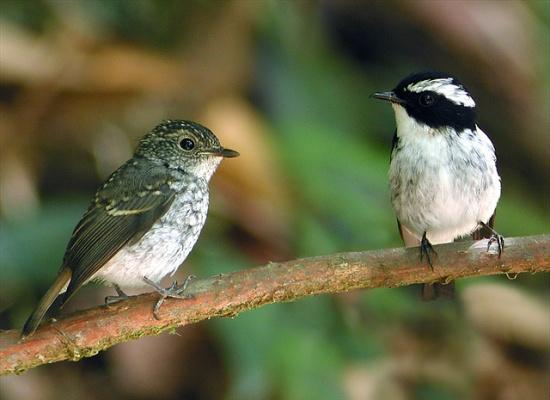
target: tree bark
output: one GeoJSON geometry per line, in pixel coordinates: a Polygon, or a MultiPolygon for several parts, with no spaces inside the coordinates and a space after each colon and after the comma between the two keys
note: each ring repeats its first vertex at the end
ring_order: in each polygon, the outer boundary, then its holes
{"type": "Polygon", "coordinates": [[[193,281],[189,284],[188,293],[195,295],[192,299],[184,300],[167,299],[160,310],[161,320],[156,320],[152,314],[152,308],[159,295],[152,293],[136,296],[111,306],[101,306],[78,312],[45,324],[33,335],[23,341],[19,340],[20,330],[11,330],[0,333],[0,375],[21,372],[40,365],[65,360],[76,360],[94,355],[116,344],[150,335],[156,335],[186,325],[215,317],[235,316],[241,312],[259,307],[266,304],[293,301],[303,297],[327,293],[338,293],[358,289],[386,288],[439,281],[448,281],[464,277],[503,274],[531,273],[550,271],[550,235],[535,236],[505,239],[506,247],[501,257],[486,251],[487,240],[476,242],[467,241],[435,246],[438,255],[433,270],[424,262],[420,262],[418,248],[403,248],[336,254],[276,263],[193,281]]]}

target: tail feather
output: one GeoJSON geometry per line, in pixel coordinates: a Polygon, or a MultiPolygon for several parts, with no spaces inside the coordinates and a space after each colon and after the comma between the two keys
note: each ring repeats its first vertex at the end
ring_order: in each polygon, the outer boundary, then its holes
{"type": "Polygon", "coordinates": [[[69,268],[63,268],[52,285],[44,295],[36,308],[27,320],[23,328],[21,337],[23,338],[35,332],[43,318],[67,283],[70,280],[72,273],[69,268]]]}

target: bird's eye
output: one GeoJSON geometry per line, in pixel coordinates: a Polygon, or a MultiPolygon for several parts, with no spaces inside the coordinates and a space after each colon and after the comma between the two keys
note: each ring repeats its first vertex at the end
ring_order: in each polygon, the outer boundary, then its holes
{"type": "Polygon", "coordinates": [[[423,93],[425,94],[420,95],[419,100],[420,105],[424,107],[428,107],[432,105],[435,101],[435,100],[434,96],[428,93],[423,93]]]}
{"type": "Polygon", "coordinates": [[[180,141],[180,147],[185,150],[189,151],[191,150],[195,147],[195,143],[192,139],[188,138],[186,138],[180,141]]]}

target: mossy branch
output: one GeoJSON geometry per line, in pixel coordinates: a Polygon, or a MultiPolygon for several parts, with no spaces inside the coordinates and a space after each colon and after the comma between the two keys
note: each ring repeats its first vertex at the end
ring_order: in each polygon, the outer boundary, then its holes
{"type": "Polygon", "coordinates": [[[487,241],[475,242],[468,241],[436,246],[438,257],[433,270],[419,260],[418,248],[402,248],[338,254],[281,262],[193,281],[189,284],[189,291],[195,298],[187,300],[167,300],[160,309],[161,319],[157,321],[152,314],[152,308],[159,295],[152,293],[140,295],[108,307],[102,306],[75,313],[44,325],[32,336],[21,342],[18,329],[0,333],[0,374],[18,373],[43,364],[92,356],[116,344],[150,335],[156,335],[175,328],[215,317],[234,316],[241,312],[272,303],[292,301],[308,296],[330,293],[338,293],[358,289],[386,288],[438,281],[447,281],[465,277],[501,274],[534,273],[550,270],[550,235],[504,239],[506,246],[501,258],[485,249],[487,241]]]}

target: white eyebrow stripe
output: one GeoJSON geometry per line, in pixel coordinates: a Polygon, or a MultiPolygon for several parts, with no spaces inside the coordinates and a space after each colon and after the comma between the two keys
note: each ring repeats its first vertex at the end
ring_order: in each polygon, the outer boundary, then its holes
{"type": "Polygon", "coordinates": [[[410,84],[405,88],[411,92],[418,93],[424,91],[432,91],[444,96],[449,100],[456,104],[468,107],[475,107],[475,102],[465,89],[462,86],[452,83],[453,79],[451,78],[440,78],[438,79],[433,79],[425,80],[412,84],[410,84]]]}

